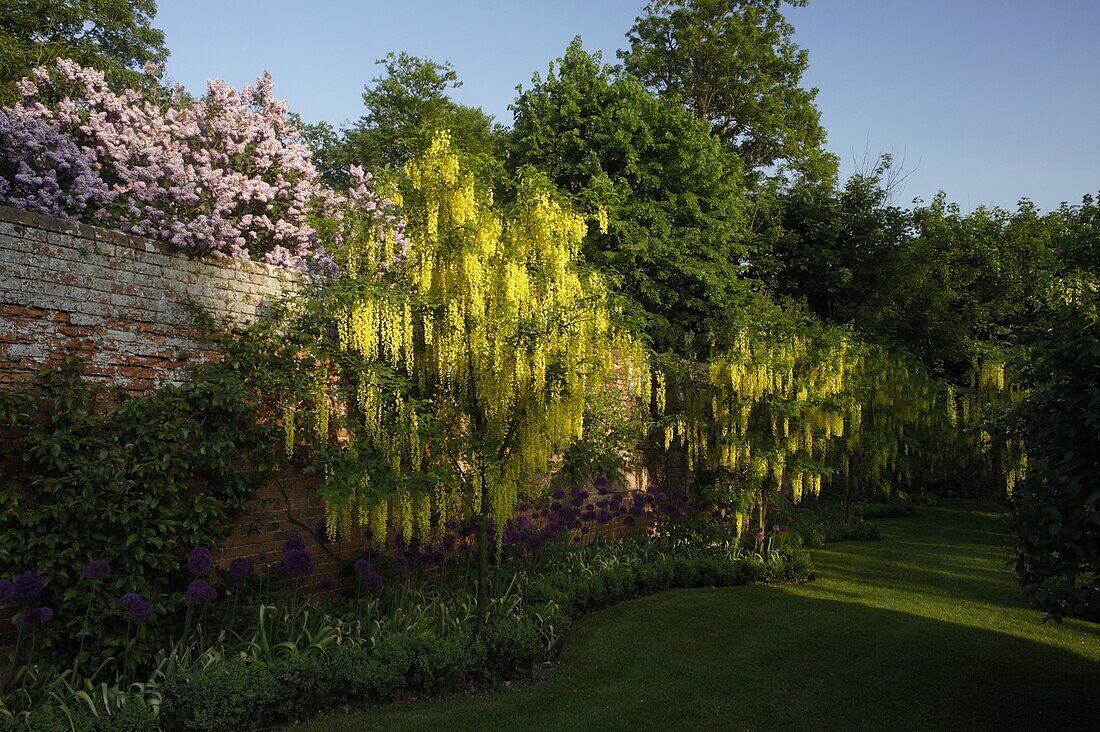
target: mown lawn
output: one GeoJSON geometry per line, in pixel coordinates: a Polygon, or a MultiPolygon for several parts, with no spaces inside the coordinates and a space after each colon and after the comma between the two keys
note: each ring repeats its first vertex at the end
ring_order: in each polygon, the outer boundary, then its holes
{"type": "Polygon", "coordinates": [[[1026,607],[1005,562],[1007,539],[996,505],[960,502],[922,511],[917,518],[881,520],[882,542],[839,544],[814,552],[817,580],[803,586],[730,588],[677,591],[629,602],[581,620],[570,629],[559,667],[537,684],[523,690],[396,705],[318,720],[295,731],[406,730],[543,730],[684,729],[1049,730],[1100,729],[1100,626],[1074,621],[1059,625],[1041,623],[1039,615],[1026,607]]]}

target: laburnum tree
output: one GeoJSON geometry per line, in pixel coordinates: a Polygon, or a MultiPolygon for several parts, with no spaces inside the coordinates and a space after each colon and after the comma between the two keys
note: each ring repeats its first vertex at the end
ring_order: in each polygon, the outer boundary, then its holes
{"type": "Polygon", "coordinates": [[[345,275],[312,299],[299,320],[299,338],[287,338],[282,373],[299,372],[298,382],[284,389],[288,450],[311,450],[325,465],[324,497],[330,535],[349,535],[357,526],[368,525],[377,538],[392,532],[407,541],[414,535],[429,543],[438,528],[456,520],[476,523],[480,558],[479,623],[484,624],[487,610],[486,577],[489,554],[515,508],[518,495],[535,484],[535,475],[548,469],[552,457],[585,432],[584,409],[589,398],[615,377],[631,380],[640,396],[649,377],[642,352],[631,338],[616,329],[606,282],[599,273],[582,269],[577,258],[586,229],[584,219],[562,204],[545,180],[529,178],[520,183],[515,201],[504,212],[461,161],[448,134],[439,133],[424,154],[407,164],[400,197],[406,227],[403,237],[375,216],[378,204],[341,222],[344,247],[336,255],[345,275]]]}
{"type": "Polygon", "coordinates": [[[696,119],[679,104],[660,100],[632,77],[602,64],[599,54],[588,54],[577,37],[544,78],[536,76],[530,89],[522,92],[514,104],[515,122],[508,150],[507,169],[516,176],[531,168],[542,172],[590,218],[582,249],[585,261],[603,272],[623,297],[625,313],[658,349],[688,352],[706,348],[706,334],[727,309],[745,295],[747,287],[738,277],[747,253],[748,223],[739,159],[723,150],[706,123],[696,119]]]}
{"type": "Polygon", "coordinates": [[[0,6],[0,104],[9,104],[20,99],[15,84],[33,69],[62,57],[103,72],[110,82],[130,86],[148,86],[150,79],[141,72],[144,66],[163,62],[167,56],[163,32],[151,26],[157,9],[155,0],[5,0],[0,6]]]}
{"type": "Polygon", "coordinates": [[[836,175],[837,158],[823,150],[826,135],[814,102],[818,90],[802,88],[801,79],[809,63],[807,52],[793,42],[793,28],[782,13],[782,5],[804,6],[807,0],[655,0],[648,4],[627,35],[631,47],[619,53],[626,69],[661,96],[681,103],[712,125],[713,133],[742,158],[749,179],[756,180],[775,170],[814,180],[832,180],[836,175]]]}

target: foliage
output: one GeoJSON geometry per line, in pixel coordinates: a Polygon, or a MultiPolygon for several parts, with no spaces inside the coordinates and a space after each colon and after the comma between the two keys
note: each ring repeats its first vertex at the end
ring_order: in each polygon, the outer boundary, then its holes
{"type": "Polygon", "coordinates": [[[1077,292],[1065,291],[1066,300],[1052,308],[1046,333],[1035,344],[1023,374],[1031,391],[1012,416],[1012,430],[1025,444],[1029,461],[1029,476],[1011,498],[1010,518],[1016,534],[1016,574],[1031,604],[1059,622],[1068,615],[1100,618],[1100,456],[1096,448],[1100,441],[1100,297],[1096,280],[1085,280],[1077,292]]]}
{"type": "Polygon", "coordinates": [[[956,390],[931,378],[916,362],[881,347],[860,340],[847,329],[826,325],[799,312],[763,306],[731,323],[730,345],[712,359],[708,375],[688,372],[676,378],[684,393],[684,411],[666,416],[659,425],[666,447],[676,444],[686,450],[689,466],[700,466],[727,486],[719,507],[739,535],[767,529],[767,509],[784,495],[794,504],[818,495],[830,482],[843,493],[846,507],[857,498],[889,497],[899,490],[918,489],[928,485],[982,481],[983,489],[1004,496],[1023,475],[1024,463],[1020,441],[995,437],[991,415],[1019,396],[1019,388],[1006,378],[1003,366],[993,362],[976,365],[971,389],[956,390]]]}
{"type": "MultiPolygon", "coordinates": [[[[836,175],[837,158],[823,150],[825,136],[814,101],[817,89],[804,90],[799,84],[808,65],[808,54],[792,41],[793,29],[781,12],[782,0],[657,0],[648,4],[628,34],[630,49],[619,54],[627,70],[663,97],[684,104],[700,118],[712,124],[713,133],[742,159],[749,178],[757,178],[772,168],[812,180],[831,181],[836,175]]],[[[803,6],[807,0],[786,0],[792,6],[803,6]]]]}
{"type": "Polygon", "coordinates": [[[600,56],[586,53],[576,38],[544,79],[535,76],[532,88],[521,93],[514,106],[515,123],[508,150],[508,170],[518,175],[531,166],[547,176],[590,219],[583,246],[584,261],[602,272],[623,298],[626,318],[638,333],[647,333],[655,349],[706,350],[706,333],[746,292],[739,280],[739,262],[746,257],[747,222],[740,165],[736,158],[724,152],[706,126],[675,103],[661,101],[646,91],[638,81],[601,64],[600,56]],[[694,334],[699,341],[684,344],[694,334]]]}
{"type": "Polygon", "coordinates": [[[2,190],[3,202],[37,211],[99,223],[131,233],[165,240],[189,253],[249,257],[301,270],[326,267],[329,261],[311,224],[311,215],[340,208],[342,202],[321,186],[319,175],[287,116],[287,105],[274,97],[269,74],[239,91],[219,80],[210,81],[206,96],[196,101],[186,100],[179,89],[168,99],[148,99],[135,89],[113,92],[102,73],[59,58],[51,69],[37,68],[19,85],[23,101],[3,112],[6,131],[0,132],[0,142],[13,147],[0,152],[0,166],[17,168],[16,189],[2,190]]]}
{"type": "Polygon", "coordinates": [[[316,634],[336,639],[323,645],[286,647],[276,655],[256,654],[254,646],[237,656],[233,644],[211,649],[162,679],[158,687],[158,716],[150,716],[139,695],[120,693],[126,701],[111,714],[100,708],[94,712],[77,698],[64,705],[65,694],[53,695],[46,703],[30,708],[27,720],[43,729],[157,729],[172,730],[239,729],[300,719],[334,706],[387,703],[409,695],[440,694],[530,677],[536,668],[554,657],[563,633],[573,618],[607,605],[675,587],[720,586],[763,581],[782,582],[806,580],[810,570],[806,556],[797,552],[757,556],[716,548],[625,542],[600,549],[593,548],[564,553],[542,572],[529,576],[520,564],[508,586],[519,586],[522,598],[511,612],[494,617],[482,634],[474,634],[471,623],[442,635],[431,629],[388,623],[381,632],[359,635],[346,607],[343,617],[303,605],[291,622],[316,630],[316,634]]]}
{"type": "Polygon", "coordinates": [[[492,182],[500,176],[500,149],[504,134],[502,127],[480,109],[459,104],[450,97],[449,90],[459,88],[461,84],[451,64],[393,52],[376,62],[384,67],[385,73],[374,78],[362,96],[368,113],[352,125],[338,132],[325,122],[305,129],[319,167],[334,187],[345,187],[348,168],[354,164],[375,172],[387,169],[398,170],[427,149],[436,133],[442,130],[449,130],[454,144],[466,157],[467,163],[480,179],[492,182]]]}
{"type": "Polygon", "coordinates": [[[369,524],[376,536],[385,536],[390,521],[406,542],[414,535],[427,539],[433,529],[428,517],[436,511],[439,525],[474,514],[499,525],[511,516],[518,492],[549,466],[550,457],[582,433],[585,403],[610,378],[613,348],[620,346],[636,381],[644,376],[632,346],[613,331],[601,277],[580,271],[574,262],[584,225],[537,182],[525,183],[510,216],[504,219],[459,160],[447,135],[441,134],[426,154],[409,165],[402,204],[408,227],[408,248],[400,263],[393,261],[393,238],[387,229],[368,224],[350,230],[338,261],[347,275],[288,314],[293,320],[256,333],[263,345],[253,349],[278,360],[265,374],[281,374],[278,385],[262,379],[255,387],[280,400],[290,448],[324,464],[328,531],[348,535],[356,525],[369,524]],[[331,438],[343,430],[349,436],[342,443],[331,438]],[[308,428],[296,429],[309,414],[308,428]]]}
{"type": "Polygon", "coordinates": [[[811,311],[830,322],[849,323],[865,337],[913,354],[932,375],[964,387],[975,361],[1008,361],[1040,333],[1044,308],[1058,282],[1076,268],[1087,269],[1096,207],[1091,198],[1044,215],[1025,199],[1015,211],[981,207],[966,215],[940,193],[931,203],[906,210],[892,203],[901,175],[888,155],[881,157],[872,169],[853,175],[839,192],[826,185],[798,184],[766,204],[757,228],[758,252],[752,271],[777,294],[806,302],[811,311]]]}
{"type": "Polygon", "coordinates": [[[637,400],[625,399],[621,385],[609,383],[600,388],[594,389],[587,399],[583,418],[585,426],[584,434],[566,447],[552,477],[552,484],[561,487],[581,485],[592,482],[601,476],[618,485],[624,484],[628,473],[638,466],[642,458],[641,451],[646,431],[646,421],[641,413],[641,406],[637,400]]]}
{"type": "Polygon", "coordinates": [[[149,78],[141,72],[143,67],[164,62],[168,54],[164,46],[164,33],[151,25],[156,9],[156,0],[134,0],[130,2],[118,2],[114,0],[6,0],[0,8],[0,104],[9,104],[18,100],[17,83],[36,66],[57,57],[69,58],[82,65],[103,71],[111,82],[137,86],[149,78]]]}
{"type": "Polygon", "coordinates": [[[14,574],[33,570],[46,578],[41,604],[55,609],[54,620],[37,629],[37,642],[81,663],[152,651],[157,640],[148,633],[134,633],[116,606],[120,595],[135,591],[152,601],[156,615],[174,614],[182,605],[180,562],[194,545],[217,543],[230,517],[241,511],[265,475],[265,431],[255,424],[250,399],[233,373],[212,369],[193,383],[161,389],[142,399],[118,395],[113,403],[103,407],[106,395],[81,380],[82,364],[70,359],[59,369],[42,373],[34,392],[2,389],[3,417],[0,434],[5,454],[0,490],[6,508],[0,520],[0,564],[14,574]],[[109,562],[108,577],[88,577],[84,570],[91,561],[109,562]],[[240,471],[241,461],[251,461],[251,471],[240,471]]]}
{"type": "Polygon", "coordinates": [[[1059,626],[1041,623],[1004,567],[1005,533],[996,501],[952,501],[912,519],[882,523],[883,541],[830,547],[814,553],[815,582],[760,590],[737,588],[665,593],[634,601],[587,619],[570,634],[562,663],[537,684],[519,693],[469,695],[329,716],[302,726],[300,732],[351,732],[374,728],[405,732],[428,729],[514,730],[517,720],[535,720],[531,728],[576,732],[595,729],[803,729],[809,727],[892,730],[922,726],[952,730],[962,725],[984,729],[1092,729],[1100,693],[1096,681],[1100,637],[1095,624],[1071,620],[1059,626]],[[782,679],[806,679],[785,694],[782,679]],[[1057,679],[1036,696],[1036,679],[1057,679]]]}
{"type": "Polygon", "coordinates": [[[885,156],[872,171],[852,174],[842,190],[835,190],[830,182],[802,182],[793,186],[773,201],[764,193],[756,197],[765,211],[756,226],[758,254],[753,263],[753,274],[769,285],[771,291],[781,296],[805,301],[810,310],[823,319],[840,323],[851,322],[862,305],[876,303],[870,293],[888,298],[890,288],[901,284],[889,278],[900,274],[889,269],[897,258],[895,250],[905,245],[910,223],[908,213],[891,204],[888,180],[893,162],[885,156]]]}

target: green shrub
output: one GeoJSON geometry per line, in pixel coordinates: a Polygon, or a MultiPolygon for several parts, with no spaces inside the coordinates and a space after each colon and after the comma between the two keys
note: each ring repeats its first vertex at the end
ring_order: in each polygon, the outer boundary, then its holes
{"type": "Polygon", "coordinates": [[[33,389],[0,386],[0,495],[4,495],[4,509],[0,514],[0,565],[6,573],[38,572],[47,580],[42,602],[55,610],[54,620],[39,631],[38,646],[53,645],[58,657],[72,659],[83,648],[83,663],[127,656],[149,662],[163,640],[154,633],[131,634],[117,609],[118,597],[133,590],[152,600],[162,629],[165,617],[181,607],[187,553],[197,545],[217,546],[233,515],[240,513],[265,478],[264,446],[276,443],[260,429],[237,376],[212,371],[191,384],[163,388],[139,398],[104,392],[82,381],[82,363],[70,357],[60,369],[43,372],[33,389]],[[81,576],[85,565],[94,560],[110,562],[110,577],[90,582],[81,576]],[[124,650],[127,639],[138,647],[124,650]],[[241,471],[242,460],[252,465],[241,471]]]}
{"type": "Polygon", "coordinates": [[[547,660],[538,632],[533,621],[527,616],[502,620],[486,628],[484,636],[488,680],[493,683],[512,679],[529,677],[540,662],[547,660]]]}
{"type": "Polygon", "coordinates": [[[1024,444],[1028,461],[1028,476],[1011,496],[1009,517],[1016,536],[1015,570],[1020,583],[1031,604],[1057,622],[1070,615],[1100,620],[1100,416],[1100,295],[1094,279],[1091,287],[1082,287],[1074,297],[1067,288],[1067,303],[1051,309],[1049,329],[1035,347],[1025,370],[1025,382],[1031,391],[1012,418],[1013,436],[1024,444]]]}
{"type": "Polygon", "coordinates": [[[268,665],[257,663],[249,663],[239,660],[229,660],[213,664],[207,668],[175,676],[167,682],[159,721],[165,730],[223,730],[240,729],[275,720],[275,711],[279,704],[280,691],[277,678],[268,665]]]}

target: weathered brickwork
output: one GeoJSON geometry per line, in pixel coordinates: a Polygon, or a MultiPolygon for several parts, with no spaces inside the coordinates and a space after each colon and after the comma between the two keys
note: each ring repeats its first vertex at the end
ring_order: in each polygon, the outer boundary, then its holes
{"type": "MultiPolygon", "coordinates": [[[[61,362],[69,353],[81,356],[88,379],[122,388],[135,395],[163,385],[186,381],[190,367],[216,355],[193,328],[193,309],[196,304],[218,318],[241,324],[255,317],[266,298],[301,287],[293,274],[264,264],[219,258],[191,259],[161,243],[89,226],[0,207],[0,383],[9,383],[61,362]]],[[[277,560],[282,541],[293,533],[304,534],[324,517],[315,477],[283,474],[261,491],[247,513],[234,522],[222,552],[225,563],[235,556],[254,556],[264,551],[277,560]]]]}
{"type": "Polygon", "coordinates": [[[265,298],[300,286],[291,273],[258,263],[213,258],[191,259],[158,242],[93,227],[0,207],[0,384],[55,364],[72,352],[84,358],[86,376],[138,393],[186,379],[187,366],[211,357],[210,347],[199,339],[192,326],[193,306],[200,306],[216,317],[242,323],[255,316],[265,298]]]}

